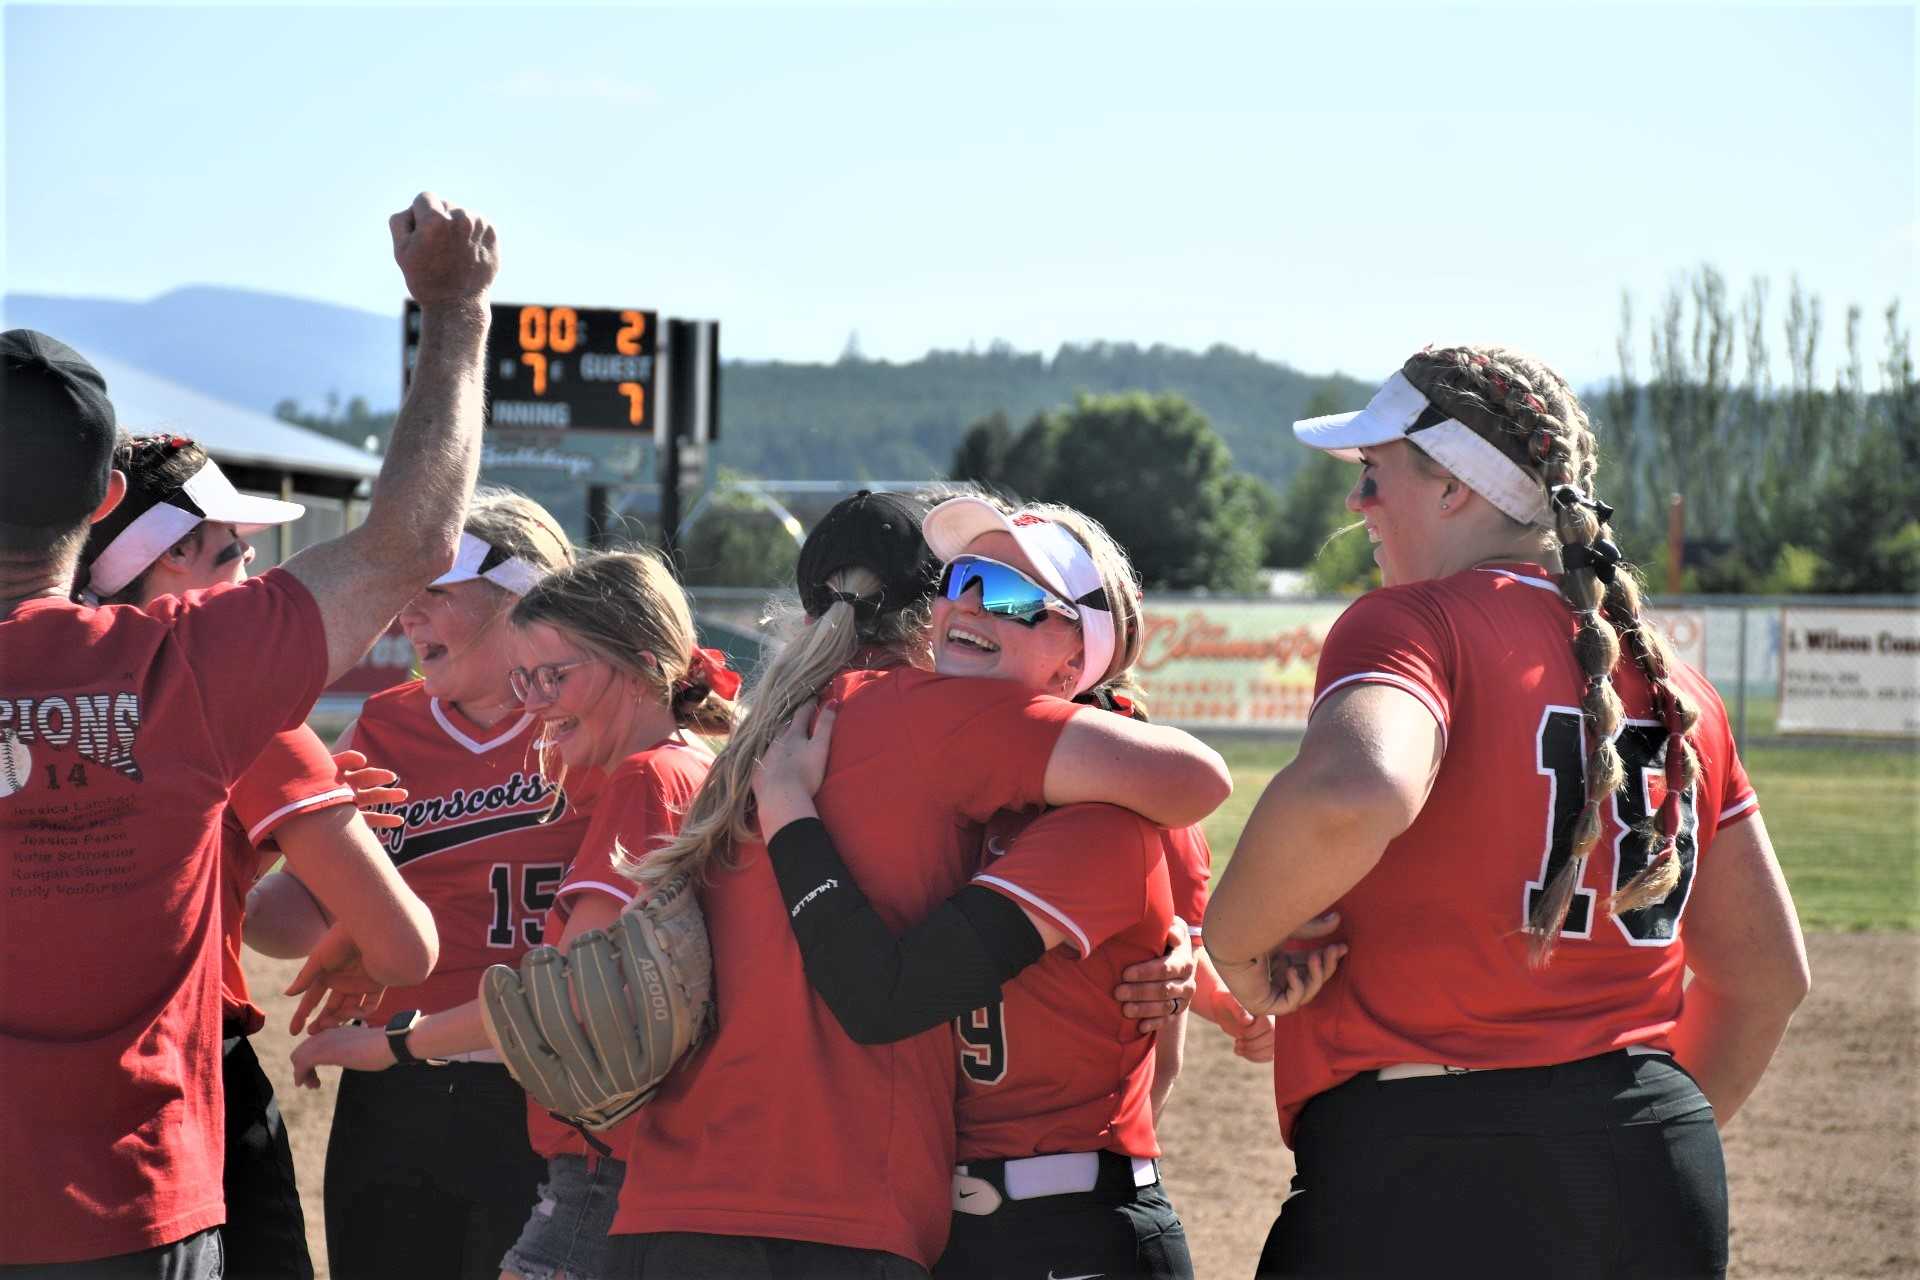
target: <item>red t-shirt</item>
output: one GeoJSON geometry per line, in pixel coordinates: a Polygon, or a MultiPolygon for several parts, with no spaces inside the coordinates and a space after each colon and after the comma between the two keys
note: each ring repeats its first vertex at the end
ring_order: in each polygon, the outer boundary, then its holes
{"type": "MultiPolygon", "coordinates": [[[[619,1233],[677,1231],[786,1238],[892,1252],[930,1267],[944,1246],[949,1220],[955,1070],[950,1031],[944,1025],[890,1046],[853,1043],[809,986],[765,848],[751,842],[735,848],[735,870],[712,866],[703,902],[714,954],[718,1031],[632,1120],[629,1161],[634,1170],[671,1171],[627,1178],[613,1230],[619,1233]]],[[[888,927],[900,931],[952,895],[976,868],[981,823],[1001,808],[1039,804],[1047,761],[1075,704],[1030,693],[1012,682],[945,678],[910,669],[842,673],[828,694],[840,704],[826,780],[815,802],[850,870],[888,927]]]]}
{"type": "Polygon", "coordinates": [[[171,1243],[222,1221],[223,1113],[220,1095],[221,817],[230,787],[276,733],[301,722],[327,675],[322,618],[306,588],[275,569],[243,584],[159,600],[147,610],[32,599],[0,623],[0,848],[8,878],[0,907],[0,1265],[98,1259],[171,1243]]]}
{"type": "Polygon", "coordinates": [[[1648,844],[1626,831],[1657,811],[1664,796],[1665,729],[1652,717],[1649,686],[1631,659],[1624,656],[1612,678],[1629,718],[1618,740],[1628,782],[1603,809],[1605,822],[1552,961],[1542,970],[1530,966],[1526,921],[1534,901],[1571,849],[1571,828],[1584,796],[1584,737],[1578,705],[1584,681],[1572,651],[1573,617],[1551,576],[1536,565],[1516,564],[1370,592],[1351,605],[1329,633],[1318,666],[1316,705],[1332,691],[1360,682],[1402,688],[1431,711],[1445,738],[1444,758],[1430,794],[1415,823],[1388,845],[1377,866],[1337,903],[1350,951],[1337,978],[1304,1010],[1279,1020],[1274,1077],[1284,1136],[1307,1099],[1363,1071],[1406,1061],[1480,1067],[1525,1067],[1577,1060],[1639,1043],[1663,1049],[1681,1009],[1686,955],[1681,923],[1696,869],[1710,873],[1715,832],[1756,810],[1716,692],[1698,673],[1676,661],[1672,678],[1702,711],[1694,737],[1702,775],[1682,808],[1682,880],[1665,903],[1621,917],[1602,914],[1607,896],[1645,861],[1648,844]]]}
{"type": "Polygon", "coordinates": [[[246,899],[262,868],[261,847],[271,840],[278,827],[293,815],[353,802],[353,791],[342,782],[326,744],[305,725],[275,736],[234,785],[221,821],[224,874],[222,981],[223,1034],[253,1034],[265,1026],[265,1015],[251,1000],[241,962],[246,899]]]}
{"type": "Polygon", "coordinates": [[[1111,994],[1126,966],[1163,954],[1174,909],[1164,832],[1127,809],[1081,803],[1038,816],[1003,815],[990,826],[985,859],[974,881],[1049,919],[1068,937],[1003,988],[1001,1001],[955,1020],[960,1073],[957,1117],[959,1161],[1105,1149],[1140,1158],[1159,1155],[1151,1108],[1155,1036],[1141,1031],[1111,994]]]}
{"type": "Polygon", "coordinates": [[[588,826],[576,804],[593,780],[572,780],[561,793],[539,772],[532,715],[513,716],[487,729],[473,724],[414,681],[370,696],[353,730],[350,744],[374,765],[392,770],[410,794],[404,805],[384,807],[405,817],[405,826],[376,832],[405,881],[430,909],[439,934],[439,958],[433,973],[419,986],[389,989],[369,1021],[378,1025],[400,1010],[442,1011],[477,999],[480,974],[493,963],[516,965],[528,949],[545,941],[545,916],[588,826]]]}
{"type": "MultiPolygon", "coordinates": [[[[616,847],[638,858],[676,834],[714,760],[707,748],[674,737],[625,759],[609,773],[590,804],[582,806],[588,818],[586,833],[548,912],[545,931],[548,942],[557,945],[571,913],[571,903],[582,895],[601,894],[624,907],[634,901],[637,886],[614,867],[616,847]]],[[[530,1097],[528,1131],[533,1150],[546,1157],[592,1154],[580,1131],[560,1121],[530,1097]]],[[[623,1152],[624,1124],[595,1136],[605,1145],[623,1152]]]]}
{"type": "Polygon", "coordinates": [[[1190,926],[1192,942],[1196,947],[1203,944],[1203,922],[1210,891],[1211,869],[1211,849],[1201,825],[1178,829],[1164,829],[1162,833],[1175,913],[1190,926]]]}

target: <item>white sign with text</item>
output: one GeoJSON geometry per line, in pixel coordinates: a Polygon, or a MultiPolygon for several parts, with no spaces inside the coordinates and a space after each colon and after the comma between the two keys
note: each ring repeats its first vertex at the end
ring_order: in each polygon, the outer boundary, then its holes
{"type": "Polygon", "coordinates": [[[1787,606],[1782,609],[1781,686],[1778,727],[1780,733],[1847,734],[1920,737],[1920,611],[1909,609],[1832,608],[1787,606]]]}

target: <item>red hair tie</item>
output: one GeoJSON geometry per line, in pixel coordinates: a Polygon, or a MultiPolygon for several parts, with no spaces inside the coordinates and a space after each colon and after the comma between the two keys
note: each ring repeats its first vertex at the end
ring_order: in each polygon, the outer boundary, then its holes
{"type": "Polygon", "coordinates": [[[687,685],[702,684],[724,700],[732,700],[739,692],[742,682],[742,676],[728,667],[728,657],[724,651],[710,648],[696,648],[691,655],[687,685]]]}

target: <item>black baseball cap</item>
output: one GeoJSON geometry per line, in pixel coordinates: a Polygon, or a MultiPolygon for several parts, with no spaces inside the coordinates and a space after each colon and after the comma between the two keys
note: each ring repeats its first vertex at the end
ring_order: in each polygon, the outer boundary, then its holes
{"type": "MultiPolygon", "coordinates": [[[[881,580],[881,591],[871,613],[892,613],[932,594],[940,567],[921,534],[926,506],[907,494],[861,490],[835,505],[810,531],[800,552],[795,573],[799,595],[807,614],[818,617],[836,600],[827,580],[838,571],[855,566],[867,568],[881,580]]],[[[863,622],[870,614],[862,611],[863,622]]]]}
{"type": "Polygon", "coordinates": [[[35,330],[15,329],[0,333],[0,522],[19,527],[48,529],[72,527],[95,510],[106,497],[116,436],[116,419],[103,377],[83,356],[59,341],[35,330]]]}

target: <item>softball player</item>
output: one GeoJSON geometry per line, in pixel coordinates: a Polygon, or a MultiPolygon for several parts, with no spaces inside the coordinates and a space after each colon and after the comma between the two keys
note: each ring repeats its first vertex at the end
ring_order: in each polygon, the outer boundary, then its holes
{"type": "Polygon", "coordinates": [[[811,533],[797,566],[801,600],[809,620],[771,663],[745,721],[721,752],[677,841],[636,868],[645,883],[696,870],[707,878],[702,900],[713,948],[718,1028],[632,1119],[628,1164],[664,1172],[624,1187],[614,1229],[623,1276],[923,1276],[944,1243],[955,1068],[944,1030],[877,1049],[851,1043],[809,990],[765,850],[747,836],[752,766],[793,710],[824,686],[843,709],[820,809],[831,819],[845,817],[844,850],[883,915],[897,923],[926,914],[965,880],[976,844],[965,828],[1007,805],[1125,796],[1171,820],[1190,820],[1227,790],[1219,758],[1184,736],[1095,714],[1004,681],[951,681],[903,665],[920,641],[933,566],[920,535],[921,507],[899,495],[860,493],[842,503],[811,533]]]}
{"type": "MultiPolygon", "coordinates": [[[[1115,1007],[1109,992],[1128,964],[1159,954],[1174,916],[1168,835],[1126,809],[1076,804],[1040,815],[1003,813],[990,822],[973,882],[898,943],[870,910],[817,818],[810,796],[825,763],[828,712],[809,743],[802,716],[769,754],[755,783],[762,822],[810,979],[852,1037],[864,1043],[887,1043],[953,1017],[960,1070],[952,1234],[935,1276],[1042,1277],[1062,1274],[1157,1277],[1192,1276],[1183,1229],[1158,1180],[1154,1115],[1172,1073],[1156,1070],[1158,1041],[1115,1007]]],[[[1009,515],[974,497],[936,506],[926,523],[929,546],[949,559],[934,617],[935,670],[1004,677],[1064,696],[1084,696],[1125,676],[1138,652],[1140,593],[1124,554],[1096,524],[1064,508],[1027,508],[1009,515]]]]}
{"type": "Polygon", "coordinates": [[[1500,348],[1458,347],[1415,354],[1361,412],[1295,424],[1301,440],[1362,463],[1348,506],[1364,519],[1386,584],[1349,607],[1325,641],[1309,729],[1296,760],[1270,783],[1209,908],[1208,941],[1221,974],[1251,1011],[1271,1000],[1272,951],[1291,927],[1337,900],[1353,953],[1344,973],[1313,1006],[1280,1022],[1274,1075],[1284,1131],[1299,1171],[1260,1262],[1263,1276],[1384,1276],[1447,1271],[1560,1277],[1721,1275],[1727,1262],[1726,1186],[1718,1133],[1758,1080],[1808,982],[1798,923],[1717,696],[1701,675],[1671,657],[1609,532],[1610,510],[1592,490],[1597,450],[1584,411],[1563,380],[1535,360],[1500,348]]]}
{"type": "MultiPolygon", "coordinates": [[[[270,1278],[312,1276],[291,1150],[271,1086],[248,1040],[266,1021],[250,997],[240,959],[248,895],[264,865],[282,855],[319,888],[321,898],[381,974],[395,981],[417,981],[433,966],[432,923],[425,907],[404,887],[355,809],[356,799],[319,737],[304,726],[279,734],[234,784],[222,820],[222,934],[223,1089],[226,1141],[223,1182],[228,1216],[221,1232],[226,1265],[234,1274],[270,1278]]],[[[244,535],[300,517],[300,505],[239,493],[200,446],[181,436],[134,437],[115,448],[114,467],[127,477],[127,497],[90,532],[80,569],[88,596],[147,609],[160,598],[243,581],[254,554],[244,535]]]]}
{"type": "Polygon", "coordinates": [[[486,222],[426,194],[389,222],[397,261],[422,309],[421,350],[366,521],[246,583],[155,601],[148,610],[74,603],[74,574],[90,526],[107,518],[126,491],[111,467],[115,416],[101,375],[69,348],[30,330],[0,335],[0,733],[0,844],[12,876],[0,906],[0,1081],[0,1266],[29,1266],[38,1274],[212,1277],[221,1273],[223,1122],[215,1047],[221,1042],[219,821],[232,784],[275,734],[303,719],[322,687],[351,667],[403,602],[449,562],[479,449],[478,392],[497,242],[486,222]]]}
{"type": "MultiPolygon", "coordinates": [[[[581,807],[590,810],[585,836],[555,892],[544,922],[544,936],[565,951],[580,934],[610,925],[634,896],[634,884],[613,866],[622,849],[641,857],[673,835],[712,763],[712,755],[692,734],[725,734],[740,681],[717,651],[697,649],[690,604],[664,564],[651,554],[595,555],[547,576],[514,607],[512,646],[519,661],[507,677],[526,712],[536,718],[548,776],[604,771],[606,780],[581,807]]],[[[532,1148],[546,1160],[546,1175],[518,1237],[499,1264],[503,1276],[533,1280],[596,1280],[609,1274],[604,1252],[626,1164],[612,1154],[623,1140],[620,1128],[591,1137],[528,1102],[526,1123],[532,1148]]],[[[373,1073],[395,1065],[394,1047],[381,1027],[339,1027],[310,1036],[293,1054],[296,1080],[318,1086],[314,1068],[325,1063],[373,1073]]],[[[432,1062],[489,1045],[477,999],[420,1018],[405,1039],[407,1052],[432,1062]]]]}
{"type": "Polygon", "coordinates": [[[398,616],[417,657],[422,678],[372,696],[340,742],[397,773],[410,798],[395,810],[405,824],[380,833],[388,855],[407,884],[429,905],[440,934],[440,961],[424,983],[387,989],[368,1021],[391,1036],[388,1060],[398,1056],[406,1070],[342,1072],[328,1146],[324,1197],[329,1258],[340,1275],[404,1274],[426,1277],[493,1277],[526,1216],[547,1166],[527,1142],[525,1093],[488,1051],[446,1062],[409,1051],[408,1030],[423,1016],[472,1001],[481,971],[494,962],[511,964],[546,938],[546,916],[588,825],[575,802],[589,776],[564,789],[541,769],[535,746],[536,717],[517,703],[507,681],[514,659],[508,613],[545,573],[571,562],[571,549],[551,516],[522,495],[491,489],[474,496],[454,567],[415,597],[398,616]]]}

